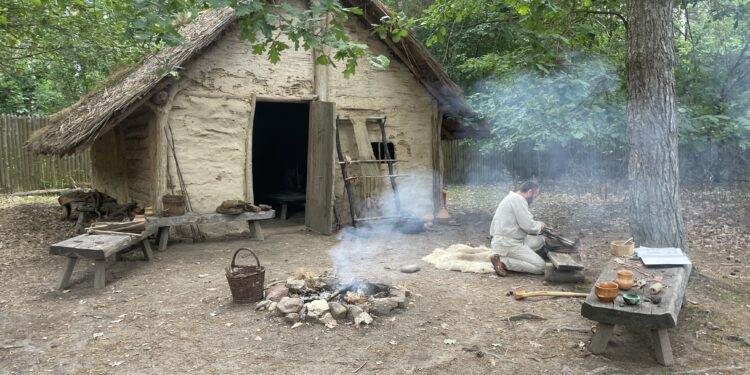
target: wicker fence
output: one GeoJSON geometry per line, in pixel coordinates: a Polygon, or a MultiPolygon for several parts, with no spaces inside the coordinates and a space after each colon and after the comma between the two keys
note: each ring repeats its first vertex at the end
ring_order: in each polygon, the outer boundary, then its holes
{"type": "Polygon", "coordinates": [[[91,174],[90,162],[88,150],[67,158],[47,157],[34,154],[24,146],[26,142],[34,131],[47,125],[49,121],[45,118],[35,117],[22,117],[7,115],[0,115],[0,192],[5,193],[33,190],[70,187],[75,183],[89,182],[91,174]]]}

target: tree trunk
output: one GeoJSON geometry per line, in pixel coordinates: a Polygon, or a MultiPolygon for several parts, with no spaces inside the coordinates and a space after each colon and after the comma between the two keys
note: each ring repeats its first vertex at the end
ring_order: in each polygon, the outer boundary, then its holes
{"type": "Polygon", "coordinates": [[[679,198],[678,149],[675,103],[675,93],[672,0],[629,0],[628,48],[628,130],[630,142],[629,169],[630,197],[629,201],[630,225],[633,236],[639,246],[658,247],[679,247],[687,251],[687,244],[684,238],[683,224],[679,198]]]}

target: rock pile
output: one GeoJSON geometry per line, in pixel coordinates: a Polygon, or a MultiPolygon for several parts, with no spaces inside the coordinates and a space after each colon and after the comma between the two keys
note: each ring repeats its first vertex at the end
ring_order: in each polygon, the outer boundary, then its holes
{"type": "Polygon", "coordinates": [[[391,314],[395,309],[405,309],[410,292],[404,288],[371,283],[360,280],[344,285],[334,279],[323,280],[322,278],[309,276],[302,278],[291,277],[284,283],[279,283],[266,288],[266,298],[256,304],[256,310],[267,310],[271,316],[277,317],[287,323],[293,325],[302,321],[311,322],[318,322],[330,328],[336,327],[340,322],[350,321],[357,327],[371,324],[375,317],[391,314]]]}

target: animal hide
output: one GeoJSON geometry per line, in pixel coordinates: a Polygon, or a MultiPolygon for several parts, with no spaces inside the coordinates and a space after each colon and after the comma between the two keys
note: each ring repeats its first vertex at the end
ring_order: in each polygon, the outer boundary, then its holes
{"type": "Polygon", "coordinates": [[[445,249],[437,248],[432,252],[421,259],[433,265],[437,268],[445,270],[476,273],[494,273],[494,269],[490,261],[492,253],[490,249],[484,246],[474,247],[462,244],[454,244],[445,249]]]}

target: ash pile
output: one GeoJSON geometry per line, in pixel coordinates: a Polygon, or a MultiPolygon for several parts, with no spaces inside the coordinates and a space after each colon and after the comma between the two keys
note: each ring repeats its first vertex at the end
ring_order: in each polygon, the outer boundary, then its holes
{"type": "Polygon", "coordinates": [[[276,317],[295,327],[303,324],[303,322],[320,323],[330,328],[340,325],[353,325],[358,328],[363,325],[369,325],[378,317],[394,314],[398,309],[405,309],[411,294],[406,288],[357,279],[344,282],[326,275],[318,276],[307,274],[299,274],[267,288],[265,300],[256,303],[256,310],[267,310],[270,316],[276,317]]]}

